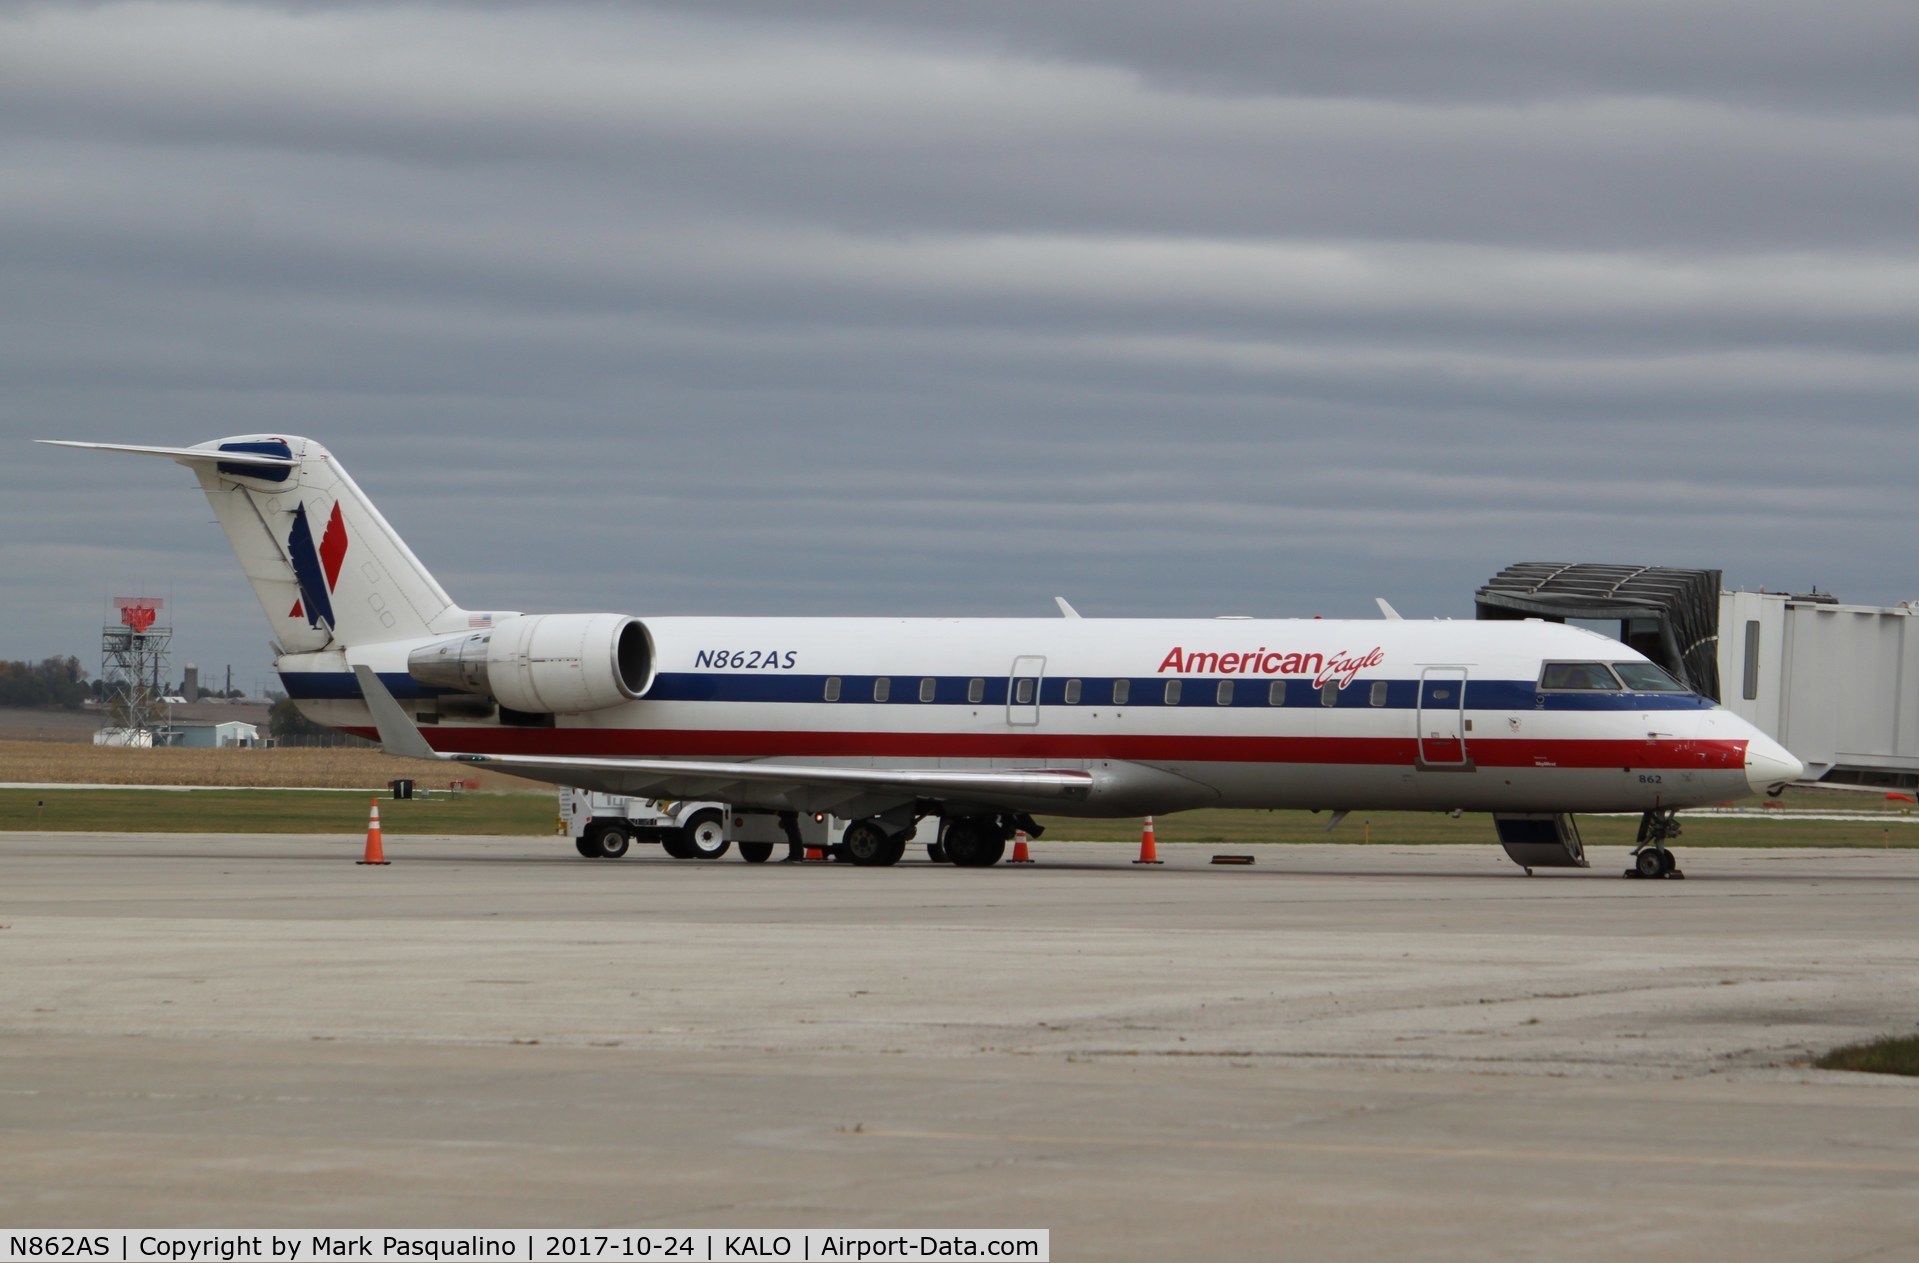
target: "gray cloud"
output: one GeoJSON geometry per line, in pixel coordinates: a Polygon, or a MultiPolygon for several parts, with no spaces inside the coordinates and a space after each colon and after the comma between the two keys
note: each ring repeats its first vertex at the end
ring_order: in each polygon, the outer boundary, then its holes
{"type": "Polygon", "coordinates": [[[1089,613],[1370,614],[1376,592],[1410,613],[1469,614],[1471,589],[1507,561],[1550,558],[1722,566],[1737,584],[1830,588],[1864,602],[1910,597],[1919,328],[1919,117],[1909,87],[1919,20],[1907,5],[1251,5],[1205,0],[1178,9],[1136,4],[727,6],[179,5],[15,6],[0,15],[0,428],[8,613],[0,657],[87,650],[113,585],[165,584],[180,612],[180,657],[260,675],[265,627],[184,471],[24,446],[34,436],[179,443],[264,429],[308,433],[331,446],[456,596],[474,605],[677,612],[1048,613],[1058,591],[1089,613]]]}

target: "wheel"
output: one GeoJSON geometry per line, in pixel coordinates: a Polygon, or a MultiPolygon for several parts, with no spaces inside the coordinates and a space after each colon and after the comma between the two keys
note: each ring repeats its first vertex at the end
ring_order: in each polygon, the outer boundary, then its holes
{"type": "Polygon", "coordinates": [[[944,846],[937,841],[926,846],[927,855],[930,862],[939,863],[948,863],[944,846]]]}
{"type": "Polygon", "coordinates": [[[770,859],[774,849],[774,844],[765,842],[741,842],[738,848],[742,859],[750,863],[765,863],[770,859]]]}
{"type": "Polygon", "coordinates": [[[674,832],[666,835],[661,842],[662,848],[669,857],[677,859],[688,859],[695,858],[695,853],[690,845],[681,834],[674,832]]]}
{"type": "Polygon", "coordinates": [[[597,827],[597,841],[599,853],[602,857],[613,859],[621,858],[627,853],[630,843],[630,838],[626,830],[619,824],[606,824],[597,827]]]}
{"type": "Polygon", "coordinates": [[[697,812],[682,829],[682,844],[687,852],[686,858],[709,860],[721,858],[731,847],[724,833],[724,817],[720,810],[709,808],[697,812]]]}
{"type": "Polygon", "coordinates": [[[871,819],[854,822],[845,829],[840,846],[842,855],[857,866],[889,866],[898,862],[904,852],[904,840],[889,836],[881,824],[871,819]]]}
{"type": "Polygon", "coordinates": [[[576,848],[579,854],[586,858],[600,858],[602,854],[597,839],[590,839],[585,834],[576,839],[576,848]]]}
{"type": "Polygon", "coordinates": [[[999,829],[996,821],[968,818],[950,823],[946,829],[943,844],[948,859],[958,867],[988,867],[998,862],[1005,852],[1005,839],[999,829]]]}
{"type": "Polygon", "coordinates": [[[1635,858],[1635,869],[1642,878],[1655,878],[1663,876],[1669,862],[1662,860],[1662,849],[1648,848],[1638,852],[1635,858]]]}
{"type": "Polygon", "coordinates": [[[1659,853],[1660,857],[1660,876],[1668,876],[1676,870],[1676,857],[1672,851],[1662,848],[1659,853]]]}

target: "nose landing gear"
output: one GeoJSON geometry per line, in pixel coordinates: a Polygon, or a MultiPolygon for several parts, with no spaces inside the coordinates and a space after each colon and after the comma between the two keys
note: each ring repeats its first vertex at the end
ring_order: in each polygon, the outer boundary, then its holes
{"type": "Polygon", "coordinates": [[[1675,810],[1648,811],[1643,814],[1638,833],[1633,866],[1624,871],[1626,878],[1663,878],[1684,879],[1685,873],[1677,867],[1673,852],[1666,845],[1667,840],[1679,836],[1681,826],[1675,810]]]}

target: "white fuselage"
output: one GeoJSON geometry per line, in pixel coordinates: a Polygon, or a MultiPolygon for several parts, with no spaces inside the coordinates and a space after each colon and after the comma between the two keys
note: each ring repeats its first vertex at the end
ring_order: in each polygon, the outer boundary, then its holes
{"type": "MultiPolygon", "coordinates": [[[[717,760],[940,769],[1039,767],[1093,771],[1097,790],[1075,807],[1035,803],[1036,810],[1123,816],[1204,806],[1331,809],[1374,808],[1538,812],[1659,810],[1727,801],[1796,774],[1796,762],[1746,722],[1692,693],[1542,689],[1542,665],[1551,662],[1643,662],[1641,655],[1597,633],[1541,622],[1238,620],[721,618],[646,618],[654,671],[640,699],[532,725],[458,719],[456,706],[423,730],[435,749],[476,753],[717,760]]],[[[365,664],[429,722],[440,700],[406,675],[407,642],[283,658],[283,680],[312,719],[372,734],[347,667],[365,664]]]]}

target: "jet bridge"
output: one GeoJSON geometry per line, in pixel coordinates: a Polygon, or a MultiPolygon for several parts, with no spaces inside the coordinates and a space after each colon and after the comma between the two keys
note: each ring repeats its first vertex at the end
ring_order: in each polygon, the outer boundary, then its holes
{"type": "Polygon", "coordinates": [[[1716,701],[1720,700],[1718,641],[1721,571],[1584,563],[1525,562],[1507,566],[1476,592],[1476,618],[1618,621],[1620,640],[1656,663],[1694,691],[1716,701]]]}

